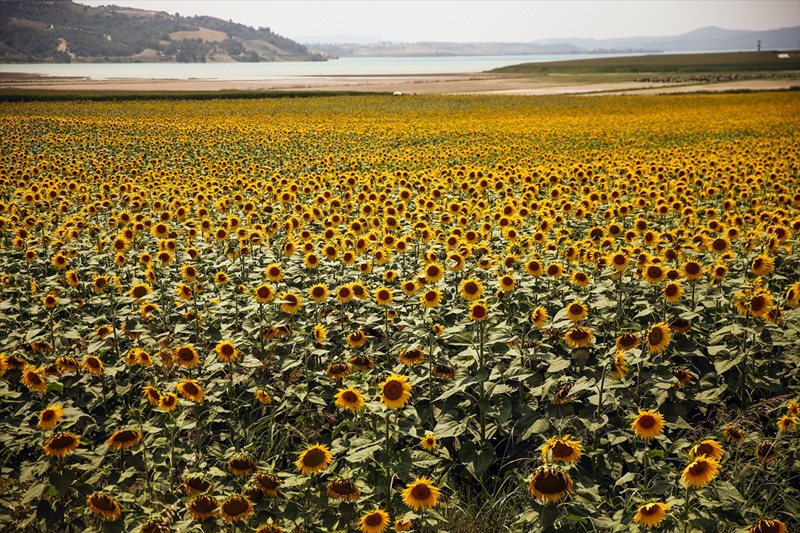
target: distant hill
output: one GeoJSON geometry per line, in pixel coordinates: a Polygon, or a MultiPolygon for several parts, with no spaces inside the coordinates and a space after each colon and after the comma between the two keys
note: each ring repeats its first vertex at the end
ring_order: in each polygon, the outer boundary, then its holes
{"type": "Polygon", "coordinates": [[[208,16],[183,17],[162,12],[112,6],[90,7],[77,4],[69,0],[0,0],[0,62],[234,62],[324,60],[326,56],[311,52],[303,45],[273,32],[268,28],[254,28],[208,16]]]}
{"type": "Polygon", "coordinates": [[[616,52],[628,53],[726,51],[756,51],[760,40],[761,50],[800,50],[800,27],[760,31],[730,30],[713,27],[707,27],[676,36],[658,37],[638,37],[607,39],[567,38],[534,40],[520,43],[494,42],[453,43],[449,42],[419,42],[415,43],[381,42],[376,43],[362,42],[344,42],[340,39],[323,42],[320,36],[315,44],[308,44],[309,49],[340,57],[359,56],[437,56],[575,54],[616,52]]]}

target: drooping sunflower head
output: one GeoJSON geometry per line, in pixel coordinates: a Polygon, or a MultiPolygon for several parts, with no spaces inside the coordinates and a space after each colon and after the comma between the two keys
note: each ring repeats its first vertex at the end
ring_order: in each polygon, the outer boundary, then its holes
{"type": "Polygon", "coordinates": [[[750,528],[748,533],[788,533],[787,526],[782,521],[775,519],[761,519],[750,528]]]}
{"type": "Polygon", "coordinates": [[[439,489],[427,477],[418,477],[412,482],[408,484],[402,493],[402,499],[405,504],[416,512],[425,510],[437,506],[441,493],[439,489]]]}
{"type": "Polygon", "coordinates": [[[190,500],[187,505],[192,519],[201,522],[215,515],[219,507],[219,502],[211,495],[204,494],[195,497],[190,500]]]}
{"type": "Polygon", "coordinates": [[[86,502],[87,507],[96,515],[107,521],[116,521],[121,515],[121,509],[117,500],[110,495],[104,492],[95,492],[87,497],[86,502]]]}
{"type": "Polygon", "coordinates": [[[566,343],[570,346],[575,348],[588,346],[594,337],[593,331],[586,327],[573,327],[566,332],[565,339],[566,343]]]}
{"type": "Polygon", "coordinates": [[[61,432],[50,438],[44,447],[44,453],[49,456],[54,457],[61,458],[71,453],[80,445],[80,441],[79,437],[69,432],[61,432]]]}
{"type": "Polygon", "coordinates": [[[424,361],[425,355],[422,349],[418,347],[414,347],[406,350],[403,350],[398,357],[401,362],[407,366],[411,367],[421,363],[424,361]]]}
{"type": "Polygon", "coordinates": [[[236,476],[242,476],[250,474],[257,468],[257,464],[247,452],[234,454],[228,461],[228,470],[236,476]]]}
{"type": "Polygon", "coordinates": [[[212,482],[202,475],[193,474],[185,476],[183,480],[183,485],[188,494],[193,495],[204,494],[212,488],[212,482]]]}
{"type": "Polygon", "coordinates": [[[246,521],[247,519],[253,511],[253,504],[249,499],[241,495],[234,495],[229,497],[220,504],[219,513],[223,520],[229,523],[233,523],[239,521],[246,521]]]}
{"type": "Polygon", "coordinates": [[[356,485],[356,484],[349,480],[341,479],[336,479],[327,484],[327,492],[330,498],[334,500],[345,501],[357,501],[360,495],[360,491],[356,485]]]}
{"type": "Polygon", "coordinates": [[[59,404],[54,404],[47,407],[40,412],[37,426],[41,429],[46,431],[56,427],[64,415],[63,407],[59,404]]]}
{"type": "Polygon", "coordinates": [[[411,399],[411,387],[406,376],[396,375],[388,376],[381,385],[380,396],[381,402],[389,409],[395,409],[402,408],[411,399]]]}
{"type": "Polygon", "coordinates": [[[775,442],[769,441],[763,441],[756,446],[755,453],[757,459],[761,462],[767,463],[772,461],[777,458],[778,454],[778,450],[775,442]]]}
{"type": "Polygon", "coordinates": [[[140,442],[142,437],[140,431],[135,429],[127,429],[123,430],[116,430],[107,441],[109,448],[120,450],[124,450],[132,447],[140,442]]]}
{"type": "Polygon", "coordinates": [[[573,481],[567,472],[555,466],[542,466],[531,477],[529,481],[529,490],[532,496],[542,501],[548,501],[552,503],[556,503],[565,498],[569,494],[573,494],[573,481]]]}
{"type": "Polygon", "coordinates": [[[300,455],[295,464],[299,472],[303,475],[310,475],[318,473],[328,468],[333,459],[334,455],[325,444],[313,444],[308,446],[300,455]]]}
{"type": "Polygon", "coordinates": [[[253,475],[253,483],[261,489],[266,494],[273,497],[277,497],[281,483],[280,479],[276,476],[272,474],[261,472],[259,472],[253,475]]]}
{"type": "Polygon", "coordinates": [[[694,458],[698,457],[701,455],[720,461],[725,452],[721,445],[716,440],[710,439],[706,439],[692,447],[689,451],[689,457],[694,458]]]}

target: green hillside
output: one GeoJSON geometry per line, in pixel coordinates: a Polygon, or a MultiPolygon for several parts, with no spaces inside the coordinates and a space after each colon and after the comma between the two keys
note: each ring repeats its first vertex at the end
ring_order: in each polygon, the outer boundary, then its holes
{"type": "Polygon", "coordinates": [[[305,46],[275,33],[268,28],[255,28],[207,16],[182,17],[177,14],[113,6],[91,7],[80,5],[68,0],[43,1],[39,0],[1,0],[0,5],[0,62],[67,62],[71,61],[146,62],[170,61],[174,62],[315,60],[324,59],[318,54],[309,53],[305,46]]]}

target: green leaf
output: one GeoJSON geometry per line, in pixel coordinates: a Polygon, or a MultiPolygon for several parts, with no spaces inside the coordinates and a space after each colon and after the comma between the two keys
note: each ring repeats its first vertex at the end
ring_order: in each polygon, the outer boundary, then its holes
{"type": "Polygon", "coordinates": [[[624,485],[636,479],[636,474],[633,472],[628,472],[617,479],[614,485],[615,488],[621,485],[624,485]]]}

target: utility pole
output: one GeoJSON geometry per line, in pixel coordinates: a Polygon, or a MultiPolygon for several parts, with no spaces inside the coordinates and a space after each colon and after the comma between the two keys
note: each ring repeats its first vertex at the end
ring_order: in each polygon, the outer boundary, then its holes
{"type": "Polygon", "coordinates": [[[760,53],[761,49],[761,40],[760,38],[757,42],[757,49],[760,53]]]}

